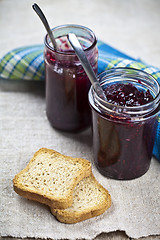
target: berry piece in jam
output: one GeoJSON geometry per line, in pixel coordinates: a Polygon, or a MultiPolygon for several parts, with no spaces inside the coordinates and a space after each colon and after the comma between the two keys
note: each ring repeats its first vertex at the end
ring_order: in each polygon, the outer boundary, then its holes
{"type": "Polygon", "coordinates": [[[117,105],[129,107],[136,106],[140,106],[148,103],[152,101],[153,100],[153,96],[151,94],[149,90],[145,91],[145,92],[140,90],[130,83],[126,84],[115,84],[108,86],[105,90],[105,94],[109,103],[111,103],[117,105]]]}

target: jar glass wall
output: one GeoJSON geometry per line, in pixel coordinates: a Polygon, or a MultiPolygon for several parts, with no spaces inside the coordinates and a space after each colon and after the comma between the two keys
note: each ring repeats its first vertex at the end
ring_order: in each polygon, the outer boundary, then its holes
{"type": "Polygon", "coordinates": [[[45,48],[44,52],[45,66],[46,90],[46,113],[49,120],[53,127],[61,130],[70,131],[77,131],[82,130],[89,126],[91,122],[91,115],[90,108],[88,102],[88,93],[90,86],[90,82],[79,60],[72,49],[68,41],[67,36],[70,32],[75,33],[81,44],[89,61],[93,68],[96,74],[97,72],[98,50],[96,45],[97,41],[95,36],[93,32],[89,29],[85,27],[77,25],[63,25],[52,29],[55,38],[58,46],[58,49],[55,51],[53,47],[51,46],[49,37],[50,36],[46,35],[45,40],[45,48]]]}
{"type": "Polygon", "coordinates": [[[151,102],[143,105],[127,107],[114,104],[102,100],[95,92],[91,86],[89,93],[89,100],[92,111],[93,125],[93,144],[95,165],[102,174],[108,177],[116,179],[133,179],[141,176],[149,169],[152,153],[157,124],[157,116],[160,110],[160,87],[157,81],[151,76],[143,71],[127,68],[116,68],[104,72],[99,75],[98,79],[104,91],[109,86],[116,84],[131,84],[141,91],[144,92],[149,91],[153,98],[151,102]]]}

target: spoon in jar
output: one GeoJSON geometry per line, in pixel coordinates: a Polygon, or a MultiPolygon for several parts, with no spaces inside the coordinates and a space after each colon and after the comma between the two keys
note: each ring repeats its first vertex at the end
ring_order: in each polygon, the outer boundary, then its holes
{"type": "Polygon", "coordinates": [[[40,8],[35,2],[32,6],[34,10],[37,14],[41,20],[43,24],[46,29],[47,32],[49,36],[53,46],[56,51],[57,49],[57,44],[52,32],[50,28],[47,20],[44,14],[40,8]]]}
{"type": "Polygon", "coordinates": [[[99,81],[98,81],[96,76],[84,52],[84,51],[81,46],[78,39],[74,33],[69,33],[67,37],[76,54],[82,65],[90,81],[95,91],[100,98],[106,101],[106,97],[104,92],[101,86],[100,85],[99,81]]]}

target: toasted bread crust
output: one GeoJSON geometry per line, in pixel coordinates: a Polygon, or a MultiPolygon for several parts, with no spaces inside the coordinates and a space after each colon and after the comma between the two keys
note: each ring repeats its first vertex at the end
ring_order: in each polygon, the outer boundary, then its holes
{"type": "MultiPolygon", "coordinates": [[[[84,178],[85,177],[90,175],[91,173],[91,163],[87,160],[80,158],[73,158],[59,153],[53,150],[45,148],[41,148],[35,153],[33,157],[25,168],[14,177],[13,182],[14,189],[16,193],[28,199],[40,202],[49,206],[52,208],[56,208],[63,209],[68,207],[71,206],[73,199],[73,193],[74,189],[78,182],[84,178]],[[71,180],[69,188],[64,195],[64,193],[58,195],[60,196],[56,196],[56,192],[53,191],[52,196],[49,192],[45,192],[41,190],[31,187],[33,186],[28,186],[23,182],[22,178],[30,171],[32,176],[31,166],[32,167],[33,167],[35,163],[36,160],[37,162],[37,157],[39,157],[46,154],[47,154],[47,157],[52,157],[52,162],[50,158],[51,164],[55,165],[54,164],[54,159],[60,159],[60,163],[62,158],[67,164],[75,165],[78,169],[73,172],[72,181],[71,180]]],[[[25,181],[27,181],[27,177],[24,177],[25,181]]],[[[34,171],[34,175],[36,176],[36,171],[34,171]]],[[[65,181],[68,179],[64,179],[64,183],[65,185],[65,181]]],[[[46,160],[42,159],[42,162],[46,160]]],[[[72,174],[72,172],[69,172],[69,174],[72,174]]],[[[65,165],[64,167],[64,172],[65,170],[65,165]]],[[[37,174],[37,178],[39,177],[37,174]]],[[[44,156],[42,157],[45,158],[44,156]]]]}
{"type": "MultiPolygon", "coordinates": [[[[87,177],[98,190],[99,191],[99,195],[94,196],[97,198],[100,198],[100,205],[98,202],[98,205],[95,198],[95,204],[91,206],[86,206],[86,208],[81,210],[77,208],[76,210],[76,203],[75,206],[75,211],[72,211],[71,208],[72,206],[68,208],[63,210],[61,209],[57,209],[51,208],[51,212],[59,221],[64,223],[71,224],[79,222],[93,217],[98,216],[105,212],[111,205],[111,197],[107,190],[101,185],[98,182],[92,174],[91,176],[87,177]],[[103,198],[102,196],[103,194],[103,198]]],[[[81,182],[86,180],[84,178],[77,186],[77,188],[81,188],[81,182]]],[[[76,193],[77,195],[77,191],[75,189],[76,193]]],[[[83,197],[84,197],[85,200],[85,194],[83,197]]]]}

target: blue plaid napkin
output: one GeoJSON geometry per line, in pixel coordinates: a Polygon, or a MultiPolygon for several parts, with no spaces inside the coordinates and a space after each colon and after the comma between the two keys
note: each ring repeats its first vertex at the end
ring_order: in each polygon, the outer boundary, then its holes
{"type": "MultiPolygon", "coordinates": [[[[38,80],[44,80],[44,62],[43,53],[44,45],[38,45],[34,46],[30,46],[18,48],[11,51],[4,56],[0,60],[0,79],[33,80],[37,81],[38,80]]],[[[105,70],[115,67],[129,67],[139,69],[145,71],[150,74],[160,82],[160,69],[146,64],[139,59],[135,59],[123,53],[100,41],[98,41],[99,58],[98,61],[98,74],[105,70]]],[[[155,142],[153,151],[153,155],[160,161],[160,115],[159,113],[158,125],[155,142]]]]}

